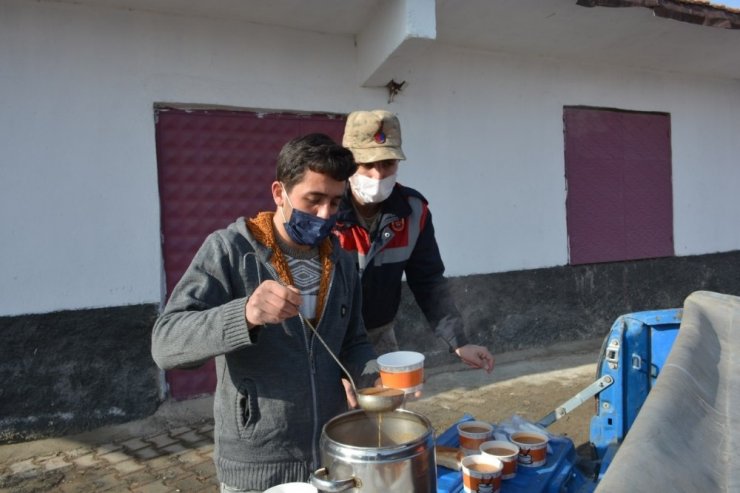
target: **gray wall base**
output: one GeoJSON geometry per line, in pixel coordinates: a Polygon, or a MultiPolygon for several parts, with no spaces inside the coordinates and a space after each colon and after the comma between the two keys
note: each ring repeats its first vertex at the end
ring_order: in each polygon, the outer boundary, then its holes
{"type": "MultiPolygon", "coordinates": [[[[569,266],[450,278],[452,294],[465,321],[467,333],[471,341],[485,345],[494,353],[534,347],[546,347],[552,343],[605,337],[614,320],[620,315],[639,311],[681,307],[686,297],[693,291],[707,290],[740,296],[740,250],[726,253],[575,266],[569,266]]],[[[428,366],[454,362],[458,359],[449,353],[445,344],[438,340],[428,328],[425,318],[416,305],[410,290],[404,285],[402,305],[397,322],[397,335],[402,349],[414,349],[426,353],[428,366]]]]}
{"type": "Polygon", "coordinates": [[[0,443],[76,433],[104,425],[131,421],[154,413],[158,406],[158,371],[150,354],[150,333],[158,311],[155,304],[100,309],[67,311],[36,315],[0,317],[0,443]]]}
{"type": "MultiPolygon", "coordinates": [[[[157,314],[157,305],[141,305],[0,318],[0,443],[76,433],[105,425],[131,421],[153,414],[161,402],[158,397],[158,371],[150,355],[150,333],[157,314]]],[[[740,296],[740,251],[719,254],[561,267],[450,278],[452,293],[466,322],[466,330],[471,341],[486,345],[494,353],[530,348],[545,348],[554,343],[605,337],[616,317],[631,312],[680,307],[691,292],[701,289],[740,296]]],[[[430,331],[406,285],[396,328],[401,347],[425,352],[429,367],[458,361],[430,331]]]]}

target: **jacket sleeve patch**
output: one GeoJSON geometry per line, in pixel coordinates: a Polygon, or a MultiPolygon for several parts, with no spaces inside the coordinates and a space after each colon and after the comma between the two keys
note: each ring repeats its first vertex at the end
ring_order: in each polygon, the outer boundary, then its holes
{"type": "Polygon", "coordinates": [[[383,249],[384,250],[395,248],[406,248],[409,244],[409,233],[408,222],[402,219],[392,223],[390,227],[395,233],[394,237],[387,243],[383,249]]]}

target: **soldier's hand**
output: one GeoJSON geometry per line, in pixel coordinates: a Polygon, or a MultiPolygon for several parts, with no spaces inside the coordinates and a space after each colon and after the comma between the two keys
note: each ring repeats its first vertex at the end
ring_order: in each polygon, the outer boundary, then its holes
{"type": "Polygon", "coordinates": [[[455,349],[455,352],[465,364],[471,367],[484,369],[489,373],[494,369],[494,357],[485,347],[476,345],[469,344],[455,349]]]}

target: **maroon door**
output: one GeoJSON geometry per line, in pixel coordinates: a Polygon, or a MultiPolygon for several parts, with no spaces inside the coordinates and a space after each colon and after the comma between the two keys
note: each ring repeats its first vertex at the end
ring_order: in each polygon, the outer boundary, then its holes
{"type": "Polygon", "coordinates": [[[673,255],[673,229],[670,116],[666,114],[611,110],[595,108],[565,107],[564,112],[565,140],[565,167],[567,183],[566,213],[571,264],[620,261],[668,256],[673,255]]]}
{"type": "MultiPolygon", "coordinates": [[[[270,113],[218,110],[188,110],[161,108],[156,110],[156,139],[163,249],[167,297],[184,272],[208,233],[225,227],[240,216],[250,217],[263,210],[274,210],[270,186],[275,177],[275,161],[281,147],[292,138],[312,132],[323,132],[341,143],[344,121],[343,115],[270,113]]],[[[216,381],[214,365],[213,359],[200,368],[191,370],[174,370],[166,372],[170,395],[176,399],[183,399],[214,392],[216,381]]]]}

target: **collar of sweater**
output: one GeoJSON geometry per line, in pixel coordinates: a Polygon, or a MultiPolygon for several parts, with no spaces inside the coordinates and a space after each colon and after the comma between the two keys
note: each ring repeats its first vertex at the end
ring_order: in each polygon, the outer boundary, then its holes
{"type": "MultiPolygon", "coordinates": [[[[246,226],[257,241],[273,252],[269,260],[279,277],[279,283],[288,286],[293,285],[293,277],[284,254],[277,241],[273,222],[274,212],[262,212],[246,221],[246,226]]],[[[316,309],[316,320],[320,319],[326,300],[333,267],[331,255],[333,249],[331,239],[326,237],[319,245],[319,261],[322,266],[322,270],[316,309]]]]}

